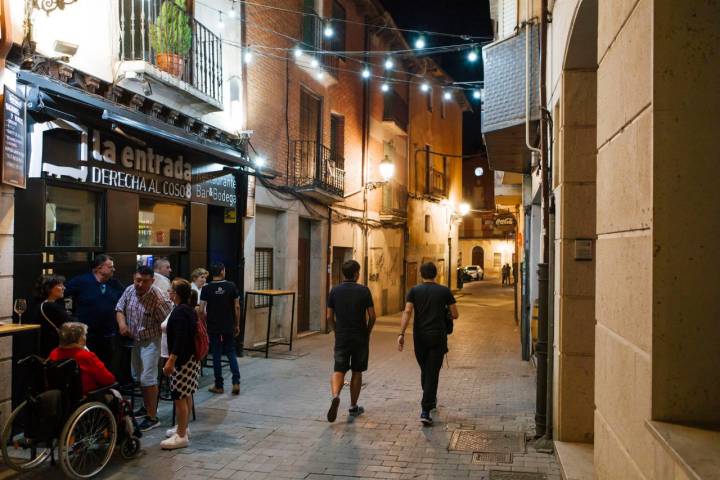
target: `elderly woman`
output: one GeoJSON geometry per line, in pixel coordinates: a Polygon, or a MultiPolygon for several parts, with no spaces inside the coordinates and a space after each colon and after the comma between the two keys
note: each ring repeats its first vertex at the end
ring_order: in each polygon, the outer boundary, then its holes
{"type": "Polygon", "coordinates": [[[203,287],[207,282],[207,278],[209,273],[205,268],[199,267],[194,270],[191,274],[191,286],[194,291],[197,292],[198,298],[200,295],[200,293],[203,287]]]}
{"type": "Polygon", "coordinates": [[[171,395],[174,401],[177,414],[177,426],[166,433],[170,437],[160,443],[162,449],[173,449],[184,448],[189,445],[189,432],[188,425],[189,415],[192,408],[192,395],[197,391],[200,368],[200,362],[195,357],[195,337],[197,329],[197,314],[191,303],[191,297],[192,289],[189,281],[182,279],[175,279],[172,283],[169,295],[175,306],[170,315],[167,326],[167,340],[169,356],[162,371],[171,378],[171,395]]]}
{"type": "Polygon", "coordinates": [[[64,323],[76,320],[65,310],[64,304],[60,300],[64,297],[65,285],[65,278],[58,275],[42,275],[38,280],[36,286],[36,298],[31,308],[28,323],[40,324],[40,356],[45,357],[59,344],[59,330],[64,323]]]}
{"type": "Polygon", "coordinates": [[[59,332],[59,346],[50,353],[49,359],[55,361],[71,359],[76,361],[81,372],[81,376],[83,396],[87,396],[88,392],[116,383],[116,379],[95,354],[85,348],[86,344],[87,325],[77,322],[68,322],[61,325],[59,332]]]}

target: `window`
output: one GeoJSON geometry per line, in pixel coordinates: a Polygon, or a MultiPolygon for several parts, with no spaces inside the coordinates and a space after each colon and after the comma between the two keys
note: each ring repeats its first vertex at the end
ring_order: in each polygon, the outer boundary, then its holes
{"type": "Polygon", "coordinates": [[[156,248],[160,247],[171,248],[182,248],[186,247],[187,227],[187,210],[185,206],[179,204],[159,202],[141,198],[139,206],[138,229],[138,248],[156,248]]]}
{"type": "Polygon", "coordinates": [[[429,215],[425,215],[425,233],[431,233],[431,216],[429,215]]]}
{"type": "Polygon", "coordinates": [[[343,116],[332,114],[331,116],[330,133],[330,140],[331,158],[335,163],[337,168],[344,169],[344,140],[345,120],[343,116]]]}
{"type": "Polygon", "coordinates": [[[493,267],[498,268],[502,267],[501,266],[502,260],[502,254],[499,252],[494,252],[493,255],[493,267]]]}
{"type": "MultiPolygon", "coordinates": [[[[273,248],[257,248],[255,251],[255,275],[254,286],[255,290],[267,290],[273,288],[273,248]]],[[[255,308],[261,308],[269,305],[269,297],[263,296],[255,296],[255,308]]]]}
{"type": "Polygon", "coordinates": [[[336,0],[332,4],[332,18],[337,21],[333,21],[332,25],[335,32],[331,44],[331,50],[341,52],[346,51],[346,12],[344,7],[336,0]]]}
{"type": "Polygon", "coordinates": [[[100,246],[99,216],[99,194],[88,191],[59,187],[48,185],[46,193],[45,238],[45,246],[50,247],[91,247],[100,246]]]}

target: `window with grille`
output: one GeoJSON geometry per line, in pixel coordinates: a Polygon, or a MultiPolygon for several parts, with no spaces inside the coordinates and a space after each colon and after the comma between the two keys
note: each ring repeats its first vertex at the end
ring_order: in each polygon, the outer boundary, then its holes
{"type": "MultiPolygon", "coordinates": [[[[273,288],[273,248],[257,248],[255,251],[255,290],[267,290],[273,288]]],[[[255,308],[261,308],[269,305],[269,297],[261,296],[255,296],[255,308]]]]}

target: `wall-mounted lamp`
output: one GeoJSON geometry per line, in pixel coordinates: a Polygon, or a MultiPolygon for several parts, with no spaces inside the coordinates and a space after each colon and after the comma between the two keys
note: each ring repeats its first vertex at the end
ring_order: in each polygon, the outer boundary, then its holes
{"type": "Polygon", "coordinates": [[[385,155],[384,159],[380,162],[379,167],[380,172],[381,176],[385,182],[388,182],[394,175],[395,170],[395,166],[393,162],[389,159],[388,155],[385,155]]]}

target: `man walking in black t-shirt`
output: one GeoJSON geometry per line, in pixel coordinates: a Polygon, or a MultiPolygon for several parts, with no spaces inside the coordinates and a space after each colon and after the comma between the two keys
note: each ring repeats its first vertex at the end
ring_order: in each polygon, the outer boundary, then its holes
{"type": "Polygon", "coordinates": [[[371,292],[367,287],[357,283],[361,266],[354,260],[348,260],[341,266],[345,280],[340,284],[333,287],[328,297],[326,318],[329,324],[335,326],[334,371],[331,378],[332,401],[326,417],[329,422],[335,422],[340,401],[339,395],[344,383],[345,376],[348,370],[352,371],[350,386],[351,405],[349,411],[350,416],[360,416],[365,410],[357,404],[362,384],[362,372],[367,371],[369,356],[369,338],[376,319],[371,292]]]}
{"type": "Polygon", "coordinates": [[[401,323],[401,331],[398,338],[398,351],[403,351],[406,330],[411,317],[415,311],[413,330],[414,347],[416,359],[421,369],[421,383],[423,391],[420,421],[426,425],[432,425],[433,421],[429,412],[437,406],[437,391],[440,371],[444,356],[447,352],[447,326],[446,319],[449,312],[453,319],[459,318],[455,300],[451,292],[447,287],[435,283],[437,268],[431,261],[421,265],[420,271],[423,283],[415,286],[411,289],[407,296],[406,306],[403,312],[401,323]]]}
{"type": "Polygon", "coordinates": [[[225,280],[225,266],[219,262],[215,262],[210,267],[209,271],[212,278],[211,282],[203,286],[200,297],[200,311],[205,313],[207,321],[207,328],[213,362],[215,384],[208,389],[211,393],[224,394],[224,381],[221,361],[223,354],[227,356],[232,374],[232,393],[237,396],[240,392],[240,375],[235,346],[235,339],[239,334],[240,306],[239,293],[235,283],[225,280]]]}

